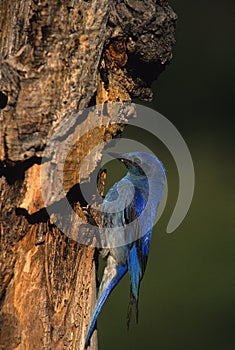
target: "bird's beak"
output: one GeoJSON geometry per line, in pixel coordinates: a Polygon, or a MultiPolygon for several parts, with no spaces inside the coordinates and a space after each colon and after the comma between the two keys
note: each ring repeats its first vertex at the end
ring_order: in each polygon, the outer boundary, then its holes
{"type": "Polygon", "coordinates": [[[108,156],[109,155],[114,158],[120,160],[121,160],[121,155],[117,153],[112,152],[108,152],[108,156]]]}
{"type": "Polygon", "coordinates": [[[127,159],[123,158],[121,154],[110,152],[108,152],[109,155],[115,159],[119,160],[120,161],[126,165],[131,163],[131,161],[127,159]]]}

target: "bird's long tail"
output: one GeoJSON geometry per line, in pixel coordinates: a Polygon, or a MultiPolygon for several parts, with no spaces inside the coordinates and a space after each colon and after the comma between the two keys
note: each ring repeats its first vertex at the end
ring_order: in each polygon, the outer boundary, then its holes
{"type": "Polygon", "coordinates": [[[87,348],[90,342],[90,339],[95,327],[96,321],[99,314],[107,298],[113,289],[119,282],[125,274],[127,271],[127,266],[125,265],[116,265],[116,262],[112,256],[109,256],[107,260],[107,265],[104,271],[103,277],[100,286],[96,304],[95,307],[90,323],[86,339],[85,347],[87,348]]]}
{"type": "Polygon", "coordinates": [[[128,306],[127,317],[127,330],[129,330],[130,324],[131,319],[132,315],[133,304],[135,303],[136,315],[136,323],[138,323],[138,299],[136,300],[133,294],[132,289],[130,289],[130,298],[128,306]]]}
{"type": "Polygon", "coordinates": [[[131,318],[133,303],[135,302],[136,314],[136,322],[138,322],[138,302],[139,288],[141,276],[139,261],[138,254],[138,249],[136,243],[134,243],[134,244],[128,253],[128,268],[130,275],[131,284],[130,299],[128,310],[127,319],[127,328],[129,328],[129,326],[131,318]]]}

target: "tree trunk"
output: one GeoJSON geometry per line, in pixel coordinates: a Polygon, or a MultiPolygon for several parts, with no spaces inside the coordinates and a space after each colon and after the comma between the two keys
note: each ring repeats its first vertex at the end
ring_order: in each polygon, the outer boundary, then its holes
{"type": "MultiPolygon", "coordinates": [[[[119,123],[102,125],[102,117],[99,128],[92,124],[95,117],[91,112],[84,116],[76,112],[89,106],[110,101],[131,101],[134,96],[148,101],[153,96],[150,86],[171,59],[176,16],[165,0],[153,1],[66,0],[62,1],[46,0],[1,0],[0,11],[1,44],[0,95],[1,116],[0,121],[0,162],[1,215],[0,219],[1,245],[1,323],[0,349],[8,350],[18,349],[84,349],[85,338],[96,295],[96,273],[93,247],[84,245],[70,238],[58,229],[45,207],[41,191],[41,180],[42,158],[48,138],[74,114],[80,136],[66,158],[63,177],[64,190],[66,195],[80,183],[79,170],[83,159],[97,145],[118,135],[124,127],[119,123]],[[83,124],[89,122],[90,132],[82,135],[83,124]]],[[[95,156],[91,155],[85,170],[87,181],[97,166],[102,150],[102,143],[95,156]]],[[[76,212],[85,222],[89,219],[82,207],[82,200],[78,197],[74,200],[76,212]]],[[[73,136],[73,128],[64,129],[62,137],[65,141],[73,136]]],[[[92,338],[90,349],[98,349],[96,335],[92,338]]],[[[50,198],[51,204],[64,199],[62,192],[58,198],[50,198]]],[[[53,178],[56,186],[61,179],[53,178]]],[[[59,153],[55,162],[61,162],[59,153]]],[[[80,227],[73,227],[79,232],[80,227]]],[[[56,146],[61,142],[59,137],[56,146]]]]}

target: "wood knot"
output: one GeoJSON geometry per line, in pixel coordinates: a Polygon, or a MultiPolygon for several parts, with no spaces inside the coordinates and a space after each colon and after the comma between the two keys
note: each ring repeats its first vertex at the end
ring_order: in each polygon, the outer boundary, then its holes
{"type": "Polygon", "coordinates": [[[126,37],[121,36],[116,38],[111,42],[106,50],[105,54],[108,68],[120,67],[124,67],[126,64],[128,59],[127,50],[127,41],[126,37]]]}

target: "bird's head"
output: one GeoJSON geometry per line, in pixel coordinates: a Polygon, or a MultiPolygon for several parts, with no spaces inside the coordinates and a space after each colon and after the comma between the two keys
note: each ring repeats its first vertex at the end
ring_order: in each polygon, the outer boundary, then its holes
{"type": "Polygon", "coordinates": [[[150,154],[142,152],[129,152],[131,153],[126,153],[122,155],[117,154],[113,153],[109,153],[112,157],[117,159],[123,163],[126,167],[128,171],[131,176],[140,177],[155,178],[155,179],[163,177],[165,177],[165,170],[163,165],[159,159],[155,156],[152,154],[150,154]]]}

